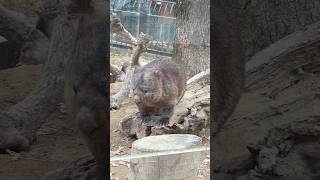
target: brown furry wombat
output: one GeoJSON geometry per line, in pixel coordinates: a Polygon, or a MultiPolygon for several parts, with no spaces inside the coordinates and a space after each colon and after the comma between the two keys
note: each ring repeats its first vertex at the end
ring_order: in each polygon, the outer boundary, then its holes
{"type": "Polygon", "coordinates": [[[170,118],[173,114],[174,108],[176,104],[180,101],[184,94],[186,87],[186,75],[184,69],[179,65],[172,60],[165,58],[159,58],[142,67],[137,69],[134,74],[133,83],[133,94],[134,100],[140,112],[142,117],[150,117],[155,115],[163,117],[160,123],[167,124],[170,118]]]}

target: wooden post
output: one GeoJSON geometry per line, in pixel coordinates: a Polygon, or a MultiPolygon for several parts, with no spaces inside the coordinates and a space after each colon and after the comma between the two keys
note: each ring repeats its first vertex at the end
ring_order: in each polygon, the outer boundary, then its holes
{"type": "MultiPolygon", "coordinates": [[[[129,180],[197,180],[198,168],[201,162],[200,159],[201,152],[199,151],[197,152],[192,152],[166,155],[147,157],[136,159],[131,159],[130,164],[129,180]]],[[[200,137],[194,135],[186,134],[172,134],[168,135],[150,136],[138,140],[134,142],[132,146],[132,150],[133,154],[141,153],[162,152],[168,151],[186,150],[191,148],[195,148],[201,146],[202,141],[200,137]]]]}

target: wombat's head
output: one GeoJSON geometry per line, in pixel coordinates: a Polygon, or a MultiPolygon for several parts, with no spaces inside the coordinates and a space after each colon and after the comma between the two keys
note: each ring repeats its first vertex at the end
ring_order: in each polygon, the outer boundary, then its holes
{"type": "Polygon", "coordinates": [[[163,93],[162,75],[161,71],[157,70],[151,70],[149,71],[143,72],[137,76],[135,77],[134,84],[134,91],[133,89],[134,99],[135,103],[150,106],[152,106],[156,104],[162,99],[163,93]]]}

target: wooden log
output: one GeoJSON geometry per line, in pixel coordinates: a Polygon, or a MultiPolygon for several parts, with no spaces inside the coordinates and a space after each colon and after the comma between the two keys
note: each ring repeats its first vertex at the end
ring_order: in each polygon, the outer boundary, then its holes
{"type": "MultiPolygon", "coordinates": [[[[136,159],[132,159],[130,162],[129,180],[193,180],[197,179],[198,168],[200,164],[200,158],[201,152],[190,152],[186,153],[174,154],[167,155],[155,156],[136,159]]],[[[171,151],[184,150],[197,147],[201,145],[202,141],[200,137],[194,135],[186,134],[171,134],[169,135],[149,136],[135,141],[132,145],[132,153],[136,154],[139,153],[144,153],[157,152],[161,153],[167,151],[171,151]]]]}

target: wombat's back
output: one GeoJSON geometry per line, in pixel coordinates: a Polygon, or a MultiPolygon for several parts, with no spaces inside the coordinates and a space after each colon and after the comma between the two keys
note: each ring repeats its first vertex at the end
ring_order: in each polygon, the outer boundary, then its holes
{"type": "Polygon", "coordinates": [[[178,93],[177,97],[173,97],[180,101],[182,97],[186,88],[186,76],[184,68],[179,64],[175,62],[170,58],[160,57],[162,58],[158,58],[144,66],[141,71],[146,71],[156,69],[160,70],[161,72],[164,76],[163,80],[164,88],[164,92],[168,94],[171,94],[174,88],[177,88],[178,92],[178,93]]]}

